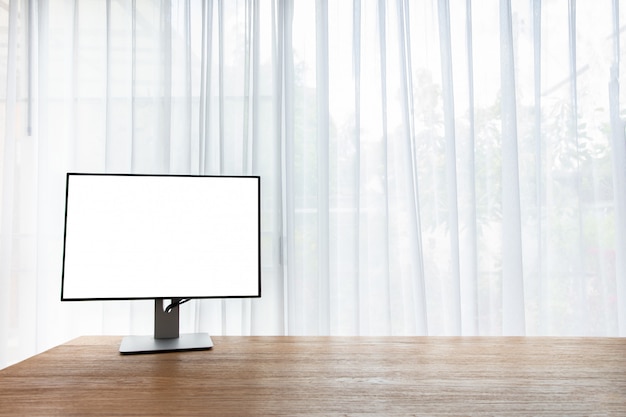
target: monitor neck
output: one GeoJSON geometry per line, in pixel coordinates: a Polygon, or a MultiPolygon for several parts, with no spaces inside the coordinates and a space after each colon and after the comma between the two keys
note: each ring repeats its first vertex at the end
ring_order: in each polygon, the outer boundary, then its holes
{"type": "Polygon", "coordinates": [[[160,298],[155,300],[154,334],[154,339],[171,339],[179,337],[179,299],[172,299],[172,308],[167,308],[164,304],[164,299],[160,298]]]}

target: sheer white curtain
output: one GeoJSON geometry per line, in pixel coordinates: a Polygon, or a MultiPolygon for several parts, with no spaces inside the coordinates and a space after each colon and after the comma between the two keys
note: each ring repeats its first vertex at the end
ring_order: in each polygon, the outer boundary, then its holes
{"type": "Polygon", "coordinates": [[[625,100],[619,81],[624,79],[622,28],[626,13],[617,0],[598,2],[520,0],[452,1],[421,0],[353,1],[0,0],[0,157],[0,367],[81,334],[151,333],[151,302],[60,303],[65,176],[66,171],[262,175],[263,297],[258,300],[197,300],[182,307],[181,327],[218,334],[462,335],[626,335],[626,147],[621,103],[625,100]]]}

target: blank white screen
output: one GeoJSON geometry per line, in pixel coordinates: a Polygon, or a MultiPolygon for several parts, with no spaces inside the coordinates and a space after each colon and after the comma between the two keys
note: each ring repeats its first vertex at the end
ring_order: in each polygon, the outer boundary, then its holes
{"type": "Polygon", "coordinates": [[[184,298],[225,297],[260,297],[259,202],[259,177],[159,176],[68,174],[62,295],[62,300],[83,299],[184,298]]]}

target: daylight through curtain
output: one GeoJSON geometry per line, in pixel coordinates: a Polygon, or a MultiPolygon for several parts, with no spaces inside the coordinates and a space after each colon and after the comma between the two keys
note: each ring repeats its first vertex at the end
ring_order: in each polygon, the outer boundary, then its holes
{"type": "Polygon", "coordinates": [[[250,174],[262,176],[262,299],[192,301],[181,308],[181,330],[215,334],[374,335],[626,335],[626,143],[623,119],[624,88],[624,12],[618,1],[502,0],[471,1],[425,0],[334,1],[252,0],[224,1],[168,0],[0,0],[0,367],[81,334],[151,333],[152,302],[59,302],[66,171],[133,173],[250,174]]]}

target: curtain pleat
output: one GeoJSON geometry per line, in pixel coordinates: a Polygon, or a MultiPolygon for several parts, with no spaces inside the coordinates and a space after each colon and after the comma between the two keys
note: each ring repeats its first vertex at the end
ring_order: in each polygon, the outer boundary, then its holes
{"type": "MultiPolygon", "coordinates": [[[[389,163],[388,98],[387,49],[387,5],[385,1],[379,0],[378,5],[378,48],[380,70],[381,124],[381,134],[380,157],[379,161],[382,165],[381,198],[380,204],[375,204],[375,211],[381,210],[375,215],[380,218],[378,227],[371,225],[381,242],[373,243],[373,248],[369,248],[368,258],[378,258],[379,264],[376,273],[370,275],[370,290],[374,290],[369,296],[368,304],[377,306],[374,310],[378,317],[370,317],[370,324],[369,331],[380,334],[390,334],[392,324],[391,319],[391,303],[392,281],[390,259],[390,221],[389,214],[390,210],[389,191],[390,168],[389,163]],[[372,254],[372,250],[376,250],[377,256],[372,254]]],[[[372,224],[375,222],[368,219],[372,224]]]]}
{"type": "MultiPolygon", "coordinates": [[[[281,334],[287,334],[289,313],[286,307],[287,287],[286,280],[287,274],[286,261],[286,249],[285,198],[283,153],[285,148],[283,135],[277,135],[273,137],[263,137],[264,148],[271,148],[270,181],[264,181],[264,191],[269,187],[270,192],[262,191],[262,195],[269,195],[270,201],[279,202],[273,206],[269,218],[273,227],[271,233],[270,257],[273,271],[272,289],[278,301],[266,303],[270,316],[274,318],[276,331],[281,334]]],[[[277,7],[277,0],[271,0],[271,44],[270,48],[272,72],[272,77],[267,77],[272,80],[271,90],[272,115],[269,122],[275,132],[284,132],[288,129],[282,129],[283,123],[283,78],[285,73],[283,60],[284,42],[283,36],[286,26],[283,22],[284,16],[283,11],[289,7],[277,7]]],[[[254,318],[255,322],[263,323],[266,321],[262,317],[255,314],[254,318]]],[[[260,161],[261,149],[261,141],[259,141],[258,153],[259,157],[255,160],[260,161]]],[[[267,292],[268,280],[263,283],[264,293],[267,292]]],[[[253,329],[257,334],[259,325],[253,329]]]]}
{"type": "Polygon", "coordinates": [[[131,34],[132,32],[131,41],[132,48],[131,51],[131,95],[131,107],[130,111],[131,119],[131,129],[130,142],[131,146],[130,157],[130,168],[131,172],[137,172],[137,157],[138,151],[137,149],[138,135],[136,135],[137,117],[137,52],[138,48],[137,37],[137,0],[132,0],[131,3],[131,34]]]}
{"type": "Polygon", "coordinates": [[[305,333],[303,328],[296,325],[298,303],[293,301],[297,299],[297,285],[296,281],[297,271],[293,256],[295,255],[296,247],[293,237],[295,228],[294,141],[295,128],[294,123],[294,91],[295,71],[293,43],[293,30],[294,4],[292,0],[283,0],[278,3],[279,28],[278,51],[278,58],[283,77],[278,80],[280,84],[280,122],[281,142],[283,150],[281,163],[282,167],[281,178],[282,185],[283,232],[281,239],[283,254],[283,261],[286,266],[284,283],[285,289],[286,316],[285,320],[286,326],[285,331],[289,334],[305,333]]]}
{"type": "Polygon", "coordinates": [[[448,221],[451,269],[450,284],[451,292],[448,300],[450,333],[455,334],[461,332],[462,325],[461,308],[459,249],[459,214],[457,200],[457,170],[454,99],[454,93],[452,67],[450,21],[449,5],[447,0],[438,0],[439,29],[441,62],[443,98],[446,169],[446,184],[448,211],[448,221]]]}
{"type": "Polygon", "coordinates": [[[244,71],[243,90],[244,106],[242,114],[243,137],[241,160],[244,172],[249,173],[249,159],[251,134],[250,129],[257,125],[251,119],[250,105],[254,100],[254,92],[253,88],[256,87],[252,80],[254,72],[250,69],[254,60],[252,56],[253,51],[258,51],[258,43],[254,49],[251,43],[256,41],[258,35],[253,33],[255,26],[253,26],[254,18],[252,17],[255,12],[255,6],[247,1],[245,5],[244,38],[245,36],[244,55],[244,71]]]}
{"type": "Polygon", "coordinates": [[[614,185],[613,190],[613,195],[615,203],[615,213],[616,217],[615,228],[617,232],[615,236],[615,266],[617,309],[619,333],[622,336],[626,335],[626,232],[626,194],[622,191],[626,189],[626,171],[624,162],[626,161],[626,125],[620,114],[621,107],[620,96],[621,53],[620,42],[621,30],[619,0],[613,0],[612,5],[612,36],[611,36],[613,51],[611,62],[609,88],[610,123],[611,129],[612,163],[612,169],[614,185]]]}
{"type": "Polygon", "coordinates": [[[160,147],[164,153],[163,160],[163,173],[176,172],[172,170],[172,158],[176,153],[176,149],[172,147],[172,119],[174,115],[172,103],[172,80],[173,74],[171,62],[172,62],[172,5],[169,0],[165,0],[160,10],[160,34],[161,38],[160,43],[162,46],[160,53],[159,60],[162,71],[163,86],[162,101],[160,109],[163,113],[163,123],[158,133],[160,137],[160,147]]]}
{"type": "MultiPolygon", "coordinates": [[[[576,4],[575,0],[568,0],[568,43],[570,79],[569,83],[570,91],[570,121],[568,127],[570,131],[569,137],[574,149],[580,150],[578,122],[578,80],[576,26],[576,4]]],[[[578,226],[578,236],[576,236],[577,248],[578,255],[576,259],[577,264],[575,269],[578,271],[572,278],[575,291],[575,296],[579,299],[583,299],[585,281],[584,272],[585,267],[583,235],[583,210],[581,198],[581,184],[580,173],[575,177],[576,197],[576,207],[578,226]]],[[[584,320],[587,315],[586,308],[585,304],[577,313],[575,320],[580,321],[584,320]]],[[[579,157],[577,152],[576,163],[576,167],[579,172],[581,166],[579,157]]]]}
{"type": "MultiPolygon", "coordinates": [[[[544,148],[542,134],[542,87],[541,54],[542,50],[541,45],[541,0],[533,0],[532,7],[532,16],[533,22],[532,26],[533,46],[533,93],[534,117],[533,122],[535,177],[536,188],[535,195],[536,206],[535,213],[536,218],[542,218],[543,195],[544,191],[542,184],[543,172],[543,162],[544,148]]],[[[546,315],[546,306],[544,299],[547,289],[546,271],[544,257],[545,246],[544,233],[544,226],[542,221],[537,221],[535,229],[537,244],[536,255],[537,259],[536,274],[539,282],[538,287],[539,308],[541,317],[546,315]]],[[[539,333],[544,334],[545,328],[541,323],[539,333]]]]}
{"type": "Polygon", "coordinates": [[[475,118],[473,36],[472,4],[471,0],[466,0],[466,6],[465,31],[467,55],[468,113],[468,126],[466,174],[466,209],[460,213],[462,217],[460,230],[465,229],[464,237],[461,231],[460,246],[465,248],[466,254],[463,258],[466,264],[462,270],[460,264],[461,295],[462,334],[475,335],[479,334],[478,309],[478,269],[477,206],[476,186],[475,141],[475,118]]]}
{"type": "MultiPolygon", "coordinates": [[[[415,157],[415,146],[416,137],[415,126],[414,99],[413,94],[403,94],[402,99],[402,105],[404,132],[404,147],[405,163],[408,168],[406,178],[405,191],[409,197],[407,198],[408,214],[411,218],[409,227],[411,239],[414,243],[412,251],[415,262],[411,271],[408,275],[412,278],[402,291],[406,294],[410,294],[410,298],[405,305],[406,314],[413,317],[409,331],[421,334],[427,334],[428,325],[424,276],[424,267],[419,208],[419,187],[415,157]]],[[[411,57],[411,36],[409,2],[403,1],[397,3],[398,9],[398,18],[401,23],[397,25],[400,42],[400,49],[401,91],[413,92],[413,69],[411,57]]]]}
{"type": "Polygon", "coordinates": [[[509,335],[524,335],[526,331],[525,324],[524,281],[522,257],[521,216],[519,178],[517,122],[517,111],[514,58],[514,49],[512,31],[511,5],[509,0],[500,0],[500,65],[502,89],[502,210],[503,225],[502,230],[503,235],[502,242],[502,283],[503,333],[509,335]]]}
{"type": "Polygon", "coordinates": [[[330,334],[330,312],[332,308],[330,302],[331,281],[335,274],[330,271],[330,251],[331,245],[330,238],[331,228],[329,216],[330,212],[330,204],[329,173],[330,169],[329,138],[330,133],[329,128],[330,119],[329,110],[329,63],[328,50],[329,46],[328,33],[328,0],[316,0],[316,108],[317,176],[317,213],[318,255],[317,279],[318,285],[318,310],[319,314],[318,333],[323,334],[330,334]]]}
{"type": "Polygon", "coordinates": [[[202,2],[202,16],[201,27],[202,41],[201,48],[206,53],[201,54],[200,78],[201,82],[199,97],[200,104],[199,113],[199,152],[199,170],[200,174],[207,174],[210,157],[209,139],[211,135],[210,129],[211,111],[211,82],[213,59],[213,40],[212,36],[213,20],[213,1],[209,1],[202,2]]]}
{"type": "MultiPolygon", "coordinates": [[[[361,188],[362,154],[360,141],[361,123],[361,63],[362,47],[361,43],[362,7],[360,0],[353,0],[352,27],[352,63],[354,98],[354,125],[353,134],[350,138],[354,148],[353,162],[351,171],[352,175],[350,185],[353,190],[350,201],[354,209],[354,214],[351,219],[352,231],[352,238],[346,245],[351,245],[350,249],[344,251],[351,261],[346,269],[353,272],[352,286],[353,294],[345,298],[356,312],[352,312],[353,320],[345,331],[350,334],[358,333],[364,328],[362,315],[365,307],[361,295],[362,287],[358,278],[361,274],[362,255],[361,246],[361,226],[362,217],[361,188]]],[[[348,276],[342,278],[347,280],[348,276]]]]}
{"type": "Polygon", "coordinates": [[[105,87],[106,99],[105,116],[104,165],[104,169],[107,173],[111,169],[112,161],[115,157],[115,153],[112,148],[111,143],[112,142],[113,122],[111,115],[115,105],[113,98],[111,76],[113,65],[113,52],[112,9],[111,0],[106,0],[106,12],[105,16],[106,24],[106,49],[105,53],[106,67],[105,74],[106,82],[105,87]]]}
{"type": "Polygon", "coordinates": [[[225,108],[224,63],[224,45],[225,41],[224,24],[224,4],[223,0],[217,0],[217,37],[217,49],[218,53],[217,58],[218,103],[218,113],[217,117],[218,121],[217,141],[219,159],[218,160],[218,165],[211,171],[215,174],[224,174],[227,172],[225,168],[225,143],[226,139],[224,130],[225,108]]]}

